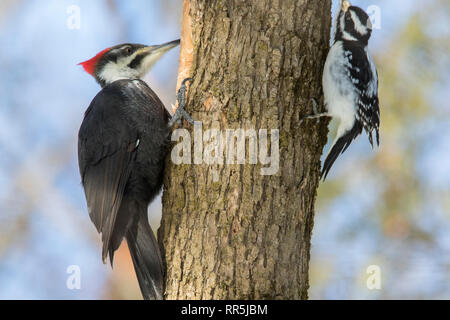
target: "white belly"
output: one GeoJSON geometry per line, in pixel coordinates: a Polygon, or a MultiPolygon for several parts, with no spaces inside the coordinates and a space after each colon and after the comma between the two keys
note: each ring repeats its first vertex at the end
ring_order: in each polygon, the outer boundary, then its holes
{"type": "Polygon", "coordinates": [[[339,126],[341,130],[347,130],[353,127],[355,116],[355,95],[353,86],[346,72],[345,64],[349,62],[345,58],[341,42],[337,42],[331,47],[327,57],[324,68],[322,83],[323,88],[325,105],[329,114],[340,122],[339,126]]]}

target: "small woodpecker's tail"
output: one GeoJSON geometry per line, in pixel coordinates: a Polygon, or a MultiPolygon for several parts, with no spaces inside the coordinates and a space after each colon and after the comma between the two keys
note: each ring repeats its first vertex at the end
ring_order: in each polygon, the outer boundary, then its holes
{"type": "Polygon", "coordinates": [[[342,135],[340,135],[339,130],[337,135],[326,157],[322,170],[321,175],[321,179],[325,180],[331,168],[338,156],[344,152],[355,138],[362,132],[362,125],[356,120],[351,130],[349,130],[342,135]]]}
{"type": "Polygon", "coordinates": [[[132,226],[128,230],[126,236],[127,241],[142,294],[145,300],[159,300],[163,299],[163,279],[163,266],[159,247],[156,239],[151,229],[147,219],[147,211],[143,209],[135,219],[132,226]]]}

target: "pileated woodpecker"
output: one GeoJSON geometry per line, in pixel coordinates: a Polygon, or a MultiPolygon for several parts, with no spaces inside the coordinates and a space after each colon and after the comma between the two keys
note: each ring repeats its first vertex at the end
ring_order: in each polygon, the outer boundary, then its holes
{"type": "MultiPolygon", "coordinates": [[[[179,44],[179,39],[159,46],[146,46],[138,44],[122,44],[103,50],[91,59],[81,63],[86,72],[92,75],[102,87],[87,109],[79,131],[78,148],[79,167],[88,207],[90,217],[102,237],[103,246],[102,257],[105,264],[108,254],[112,266],[114,253],[120,245],[124,236],[126,238],[142,293],[145,299],[162,299],[164,271],[159,246],[148,222],[147,211],[148,205],[161,190],[165,158],[168,151],[168,139],[170,130],[168,122],[170,116],[159,98],[145,82],[140,79],[165,52],[179,44]]],[[[184,112],[183,107],[186,79],[183,83],[178,95],[179,109],[172,120],[185,116],[191,122],[190,118],[184,112]]]]}

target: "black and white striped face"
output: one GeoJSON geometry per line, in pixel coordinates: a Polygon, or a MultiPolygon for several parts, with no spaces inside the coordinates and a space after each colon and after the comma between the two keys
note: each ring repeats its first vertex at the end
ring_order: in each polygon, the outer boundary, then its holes
{"type": "Polygon", "coordinates": [[[371,35],[372,29],[372,25],[369,16],[361,8],[351,5],[349,1],[345,0],[341,1],[341,6],[336,20],[336,24],[334,40],[336,41],[340,40],[357,41],[362,41],[366,46],[371,35]]]}
{"type": "Polygon", "coordinates": [[[103,86],[114,81],[121,79],[138,79],[142,78],[162,55],[172,48],[179,44],[179,40],[175,40],[161,45],[152,46],[148,46],[137,44],[123,44],[112,47],[104,53],[95,65],[94,76],[99,83],[103,86]]]}

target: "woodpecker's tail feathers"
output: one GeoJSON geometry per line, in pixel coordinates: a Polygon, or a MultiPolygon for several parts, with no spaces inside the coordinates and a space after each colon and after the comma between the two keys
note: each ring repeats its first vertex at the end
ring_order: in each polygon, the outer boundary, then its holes
{"type": "Polygon", "coordinates": [[[326,157],[322,170],[321,175],[321,179],[325,180],[331,168],[338,156],[344,152],[348,148],[351,143],[362,131],[362,125],[356,120],[351,130],[348,130],[343,136],[339,135],[339,129],[338,134],[333,143],[331,148],[326,157]]]}
{"type": "Polygon", "coordinates": [[[368,135],[369,141],[371,145],[371,146],[373,150],[373,132],[371,131],[367,133],[369,134],[368,135]]]}
{"type": "Polygon", "coordinates": [[[374,146],[373,139],[373,131],[375,131],[376,146],[379,146],[379,129],[376,127],[369,131],[367,129],[366,131],[369,139],[369,143],[371,144],[372,150],[374,146]]]}
{"type": "Polygon", "coordinates": [[[156,238],[151,229],[147,219],[147,213],[146,208],[143,208],[141,213],[136,218],[126,235],[127,241],[140,287],[144,299],[149,300],[163,300],[163,288],[164,284],[163,267],[160,251],[156,238]]]}
{"type": "Polygon", "coordinates": [[[377,145],[378,147],[379,145],[379,129],[377,128],[375,128],[376,137],[377,145]]]}

